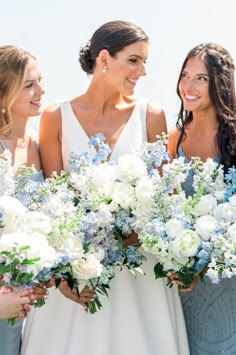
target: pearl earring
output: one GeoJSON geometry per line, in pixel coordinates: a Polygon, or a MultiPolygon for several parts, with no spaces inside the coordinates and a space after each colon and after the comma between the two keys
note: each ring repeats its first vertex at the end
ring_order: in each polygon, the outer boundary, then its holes
{"type": "Polygon", "coordinates": [[[3,115],[4,114],[6,113],[6,109],[4,108],[3,107],[1,111],[3,115]]]}
{"type": "Polygon", "coordinates": [[[103,74],[105,74],[107,70],[107,66],[105,65],[102,71],[103,74]]]}

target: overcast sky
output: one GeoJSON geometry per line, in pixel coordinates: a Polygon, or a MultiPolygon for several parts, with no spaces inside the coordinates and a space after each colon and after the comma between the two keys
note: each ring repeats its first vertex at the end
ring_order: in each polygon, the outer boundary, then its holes
{"type": "Polygon", "coordinates": [[[196,45],[205,42],[215,42],[226,48],[231,53],[236,63],[236,0],[143,0],[101,0],[97,1],[65,0],[8,0],[1,3],[0,29],[0,45],[12,44],[21,47],[32,52],[37,58],[46,88],[46,93],[44,99],[44,106],[50,103],[77,96],[83,92],[89,83],[89,79],[81,69],[78,60],[79,49],[89,40],[95,30],[104,23],[113,20],[125,20],[133,22],[143,28],[150,38],[150,44],[149,57],[147,65],[147,76],[139,81],[136,88],[136,95],[148,97],[153,101],[159,103],[165,111],[169,128],[173,127],[179,107],[179,103],[176,93],[176,83],[182,63],[188,51],[196,45]]]}

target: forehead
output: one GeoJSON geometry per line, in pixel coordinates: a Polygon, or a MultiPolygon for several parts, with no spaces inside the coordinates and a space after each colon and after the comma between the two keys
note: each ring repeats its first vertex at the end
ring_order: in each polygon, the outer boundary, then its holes
{"type": "Polygon", "coordinates": [[[204,62],[200,59],[196,57],[195,57],[188,59],[188,60],[184,68],[184,71],[189,72],[199,73],[204,74],[208,74],[207,69],[204,62]]]}
{"type": "Polygon", "coordinates": [[[138,41],[136,42],[131,44],[125,47],[119,52],[116,54],[127,55],[129,56],[134,55],[138,55],[144,57],[146,57],[148,54],[148,49],[149,45],[147,41],[138,41]]]}
{"type": "Polygon", "coordinates": [[[25,70],[25,80],[30,80],[34,78],[36,74],[36,76],[38,76],[39,70],[36,62],[33,58],[29,57],[29,58],[26,65],[25,70]]]}

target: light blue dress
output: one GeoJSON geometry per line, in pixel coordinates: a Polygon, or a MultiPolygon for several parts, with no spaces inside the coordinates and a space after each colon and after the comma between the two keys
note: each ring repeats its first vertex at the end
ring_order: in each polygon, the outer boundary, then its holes
{"type": "MultiPolygon", "coordinates": [[[[23,324],[22,320],[17,319],[16,323],[13,327],[9,327],[6,320],[0,320],[0,355],[20,355],[21,337],[23,324]]],[[[42,170],[41,170],[31,177],[35,181],[43,181],[43,174],[42,170]]],[[[5,148],[4,144],[0,141],[0,145],[5,151],[5,148]]]]}
{"type": "MultiPolygon", "coordinates": [[[[210,280],[206,277],[204,282],[199,282],[191,293],[180,293],[186,324],[191,355],[218,355],[216,354],[232,355],[236,355],[236,278],[229,279],[225,279],[217,285],[211,284],[210,280]]],[[[191,195],[193,192],[192,184],[193,180],[193,172],[191,171],[184,185],[184,189],[187,195],[191,195]]],[[[179,156],[183,156],[188,160],[180,146],[179,151],[179,156]]],[[[219,161],[218,156],[213,160],[219,161]]]]}

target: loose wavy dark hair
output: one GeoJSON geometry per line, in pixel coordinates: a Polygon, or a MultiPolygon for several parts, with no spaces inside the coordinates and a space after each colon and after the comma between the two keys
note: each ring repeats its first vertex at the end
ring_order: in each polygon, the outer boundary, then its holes
{"type": "Polygon", "coordinates": [[[116,53],[120,51],[125,47],[138,41],[148,41],[149,39],[143,30],[139,27],[132,23],[124,21],[112,21],[104,24],[96,30],[88,44],[80,50],[79,61],[83,70],[88,74],[92,74],[96,63],[96,59],[99,54],[101,50],[105,49],[109,51],[110,56],[115,57],[116,53]]]}
{"type": "Polygon", "coordinates": [[[235,91],[234,72],[235,68],[232,57],[230,55],[223,47],[213,43],[205,43],[197,46],[189,52],[182,66],[177,85],[177,93],[181,100],[181,105],[177,121],[176,126],[181,132],[177,147],[177,153],[180,144],[186,138],[185,127],[193,119],[192,112],[184,110],[183,102],[180,95],[179,88],[179,84],[181,79],[181,75],[189,59],[195,57],[200,59],[205,63],[209,78],[209,96],[216,112],[217,118],[219,125],[217,136],[217,145],[221,164],[225,165],[225,170],[231,166],[236,165],[236,104],[235,91]]]}

